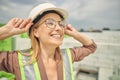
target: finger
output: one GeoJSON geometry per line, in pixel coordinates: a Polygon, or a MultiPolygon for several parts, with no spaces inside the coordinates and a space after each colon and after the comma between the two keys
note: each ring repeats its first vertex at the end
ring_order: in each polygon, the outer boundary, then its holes
{"type": "Polygon", "coordinates": [[[27,23],[28,25],[27,21],[23,21],[22,24],[21,23],[19,28],[21,29],[25,27],[26,27],[27,23]]]}
{"type": "Polygon", "coordinates": [[[27,24],[32,23],[31,19],[28,19],[26,20],[21,24],[19,28],[21,29],[25,27],[26,27],[27,24]]]}
{"type": "Polygon", "coordinates": [[[71,24],[69,24],[66,28],[66,30],[75,31],[76,31],[74,27],[73,28],[71,24]]]}
{"type": "Polygon", "coordinates": [[[20,18],[14,18],[15,23],[17,23],[19,19],[20,18]]]}
{"type": "Polygon", "coordinates": [[[33,24],[34,23],[31,23],[27,24],[25,28],[25,32],[29,30],[29,29],[33,24]]]}
{"type": "Polygon", "coordinates": [[[32,19],[30,18],[26,20],[29,22],[32,22],[32,19]]]}
{"type": "Polygon", "coordinates": [[[16,23],[16,18],[14,18],[10,21],[14,26],[16,23]]]}
{"type": "Polygon", "coordinates": [[[10,23],[11,21],[13,25],[15,25],[19,19],[20,18],[14,18],[12,19],[11,19],[10,23]]]}
{"type": "Polygon", "coordinates": [[[17,29],[24,20],[23,19],[20,19],[16,20],[15,28],[16,27],[17,29]]]}
{"type": "Polygon", "coordinates": [[[72,30],[71,26],[67,26],[65,30],[69,30],[72,31],[72,30]]]}
{"type": "Polygon", "coordinates": [[[66,25],[69,26],[73,26],[70,24],[66,25]]]}
{"type": "Polygon", "coordinates": [[[12,18],[8,23],[8,24],[12,24],[15,25],[16,21],[17,18],[12,18]]]}

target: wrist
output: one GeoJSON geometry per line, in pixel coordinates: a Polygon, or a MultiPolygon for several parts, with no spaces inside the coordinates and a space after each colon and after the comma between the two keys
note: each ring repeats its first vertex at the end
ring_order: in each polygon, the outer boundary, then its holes
{"type": "Polygon", "coordinates": [[[80,32],[77,32],[75,38],[77,40],[83,44],[84,45],[89,45],[93,43],[93,42],[89,37],[84,35],[85,34],[81,34],[80,32]]]}
{"type": "Polygon", "coordinates": [[[79,36],[80,38],[80,33],[77,31],[75,31],[73,35],[73,38],[77,40],[78,38],[79,36]]]}
{"type": "Polygon", "coordinates": [[[8,32],[10,31],[5,24],[2,28],[1,26],[1,30],[7,33],[8,32]]]}
{"type": "Polygon", "coordinates": [[[14,35],[14,33],[13,33],[11,28],[7,25],[6,24],[3,28],[5,29],[2,30],[6,31],[4,32],[10,36],[14,35]]]}

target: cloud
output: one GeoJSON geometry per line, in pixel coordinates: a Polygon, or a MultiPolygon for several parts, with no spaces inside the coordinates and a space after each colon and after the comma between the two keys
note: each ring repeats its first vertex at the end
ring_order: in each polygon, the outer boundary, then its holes
{"type": "Polygon", "coordinates": [[[73,23],[75,26],[75,24],[79,26],[85,26],[90,27],[88,26],[92,27],[90,26],[94,27],[98,27],[98,28],[102,26],[103,27],[113,27],[114,25],[114,28],[119,28],[120,22],[120,9],[119,11],[120,4],[120,0],[76,0],[72,1],[66,0],[66,2],[61,5],[63,7],[67,9],[69,13],[69,22],[73,23]]]}
{"type": "MultiPolygon", "coordinates": [[[[119,8],[119,3],[120,1],[118,0],[84,0],[86,1],[78,0],[73,1],[69,0],[71,1],[67,0],[69,1],[66,0],[66,2],[62,4],[62,7],[67,9],[70,15],[70,17],[71,17],[77,20],[81,20],[86,18],[95,14],[95,15],[102,12],[107,11],[105,12],[109,11],[107,12],[111,11],[110,12],[114,11],[118,6],[119,8]]],[[[119,9],[117,9],[116,12],[119,12],[117,10],[119,9]]]]}
{"type": "MultiPolygon", "coordinates": [[[[29,4],[27,1],[21,0],[1,0],[0,3],[0,15],[1,13],[0,18],[0,22],[5,23],[12,18],[15,17],[27,18],[28,15],[30,10],[34,5],[32,5],[32,3],[31,4],[29,0],[29,4]]],[[[30,1],[32,2],[34,1],[30,1]]]]}
{"type": "Polygon", "coordinates": [[[68,22],[72,24],[78,28],[80,28],[80,26],[85,27],[91,27],[91,26],[96,28],[100,28],[100,26],[105,27],[105,26],[108,27],[108,26],[112,28],[119,28],[120,22],[120,9],[119,11],[120,4],[120,0],[73,0],[75,1],[71,0],[0,0],[0,22],[6,23],[4,22],[6,22],[13,17],[18,17],[27,18],[28,14],[32,7],[38,4],[45,2],[50,2],[62,8],[67,10],[69,14],[68,21],[68,22]]]}

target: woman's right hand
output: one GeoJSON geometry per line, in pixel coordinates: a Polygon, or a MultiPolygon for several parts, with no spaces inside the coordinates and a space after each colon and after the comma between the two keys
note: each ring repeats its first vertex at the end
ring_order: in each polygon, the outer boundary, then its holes
{"type": "Polygon", "coordinates": [[[19,18],[14,18],[10,20],[4,27],[8,30],[8,34],[10,34],[14,35],[23,33],[28,31],[28,30],[31,26],[33,24],[31,19],[23,20],[25,19],[19,18]]]}

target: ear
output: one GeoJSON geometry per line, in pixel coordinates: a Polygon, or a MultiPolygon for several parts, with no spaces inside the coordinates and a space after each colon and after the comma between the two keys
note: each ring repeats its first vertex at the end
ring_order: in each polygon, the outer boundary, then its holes
{"type": "Polygon", "coordinates": [[[38,39],[39,35],[38,37],[39,32],[38,34],[38,30],[39,29],[35,28],[34,27],[33,32],[36,38],[37,37],[38,39]]]}

